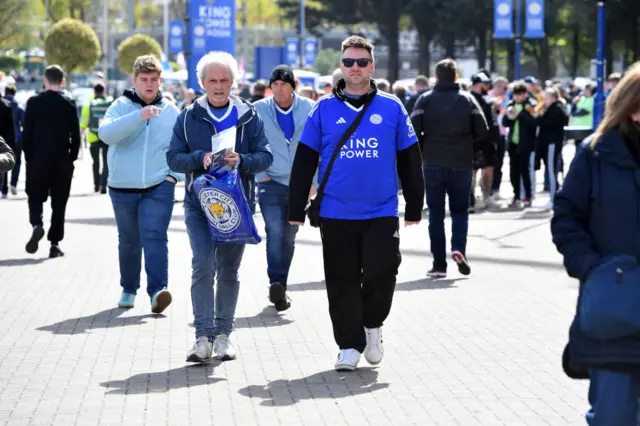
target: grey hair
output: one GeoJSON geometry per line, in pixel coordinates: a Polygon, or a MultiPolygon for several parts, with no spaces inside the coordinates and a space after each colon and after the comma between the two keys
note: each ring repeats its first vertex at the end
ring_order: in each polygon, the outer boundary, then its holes
{"type": "Polygon", "coordinates": [[[235,58],[229,53],[221,51],[212,51],[203,56],[199,61],[196,68],[199,81],[202,85],[202,81],[206,78],[207,69],[209,65],[216,64],[226,66],[229,70],[231,80],[235,81],[238,75],[238,64],[235,58]]]}

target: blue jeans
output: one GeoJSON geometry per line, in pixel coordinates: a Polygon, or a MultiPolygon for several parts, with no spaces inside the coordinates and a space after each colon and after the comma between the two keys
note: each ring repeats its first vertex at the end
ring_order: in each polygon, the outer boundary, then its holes
{"type": "Polygon", "coordinates": [[[295,238],[298,231],[298,226],[289,224],[288,219],[288,186],[272,181],[258,184],[259,193],[258,197],[262,215],[264,219],[267,238],[267,260],[268,266],[267,273],[271,284],[280,283],[286,287],[290,266],[293,258],[295,246],[295,238]]]}
{"type": "Polygon", "coordinates": [[[191,293],[196,339],[202,336],[215,339],[219,334],[229,335],[232,331],[239,291],[238,272],[245,248],[245,244],[215,244],[210,235],[207,220],[201,208],[185,203],[185,221],[192,252],[192,276],[191,293]],[[217,285],[214,299],[214,280],[217,276],[217,285]]]}
{"type": "Polygon", "coordinates": [[[588,397],[591,408],[586,415],[587,425],[592,426],[635,426],[640,424],[640,374],[597,369],[589,369],[590,383],[588,397]]]}
{"type": "Polygon", "coordinates": [[[452,225],[451,250],[466,254],[466,247],[468,227],[468,213],[473,173],[473,169],[455,169],[444,167],[424,166],[424,173],[427,201],[429,212],[429,231],[434,270],[445,271],[447,267],[446,256],[446,238],[444,226],[446,197],[448,194],[452,225]]]}
{"type": "Polygon", "coordinates": [[[166,180],[151,191],[143,193],[135,193],[123,192],[111,189],[109,192],[114,210],[118,233],[119,262],[122,288],[124,292],[135,295],[140,286],[140,278],[142,253],[144,249],[145,269],[147,276],[147,292],[150,297],[168,285],[168,228],[172,215],[174,200],[175,184],[166,180]]]}

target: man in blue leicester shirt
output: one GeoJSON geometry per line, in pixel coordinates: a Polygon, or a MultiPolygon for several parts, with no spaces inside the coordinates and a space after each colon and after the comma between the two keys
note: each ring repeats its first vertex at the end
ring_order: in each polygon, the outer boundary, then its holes
{"type": "Polygon", "coordinates": [[[418,224],[421,220],[424,192],[421,162],[421,153],[413,127],[405,109],[397,97],[378,91],[371,77],[374,70],[373,45],[362,37],[351,36],[342,43],[341,69],[343,76],[330,95],[321,98],[313,108],[300,138],[291,174],[289,220],[296,225],[303,225],[309,191],[316,168],[320,160],[319,179],[328,179],[320,208],[325,278],[334,336],[340,350],[335,368],[339,370],[355,370],[362,352],[371,365],[379,364],[383,356],[381,328],[390,311],[400,261],[397,170],[400,178],[406,203],[405,226],[418,224]],[[326,176],[327,165],[341,137],[368,101],[371,101],[359,125],[339,153],[330,174],[326,176]]]}
{"type": "Polygon", "coordinates": [[[314,102],[308,99],[295,94],[296,81],[291,66],[281,65],[273,70],[270,77],[270,87],[274,95],[253,104],[264,123],[265,131],[274,159],[272,165],[264,172],[255,176],[258,183],[258,199],[265,224],[267,239],[267,272],[270,282],[269,299],[277,311],[286,311],[290,306],[290,301],[286,294],[288,275],[294,253],[295,239],[299,226],[289,224],[287,215],[288,205],[288,188],[292,164],[303,128],[314,102]]]}
{"type": "Polygon", "coordinates": [[[224,155],[224,161],[229,167],[237,168],[242,181],[244,193],[252,213],[255,211],[255,175],[266,170],[274,162],[264,131],[263,122],[250,103],[230,94],[233,83],[239,73],[236,60],[227,52],[210,52],[199,61],[197,67],[198,80],[207,93],[183,111],[177,119],[167,157],[169,167],[175,172],[187,174],[184,206],[186,227],[192,250],[192,278],[191,293],[196,341],[187,354],[187,362],[205,362],[211,358],[214,351],[220,361],[236,359],[236,353],[229,338],[232,331],[239,290],[238,272],[245,248],[244,244],[214,244],[208,229],[208,221],[193,188],[194,179],[207,172],[213,160],[212,139],[215,134],[234,128],[236,135],[234,151],[224,155]],[[214,280],[217,276],[217,283],[214,302],[214,280]]]}

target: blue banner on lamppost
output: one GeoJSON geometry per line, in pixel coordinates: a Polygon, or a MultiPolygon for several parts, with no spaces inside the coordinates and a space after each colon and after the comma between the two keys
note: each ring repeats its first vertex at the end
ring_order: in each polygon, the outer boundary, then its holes
{"type": "Polygon", "coordinates": [[[286,43],[286,63],[291,66],[296,66],[298,63],[298,55],[299,51],[298,46],[298,40],[294,37],[290,37],[292,38],[287,38],[286,43]]]}
{"type": "Polygon", "coordinates": [[[314,38],[307,38],[304,42],[304,67],[312,67],[315,65],[315,61],[317,48],[316,39],[314,38]]]}
{"type": "MultiPolygon", "coordinates": [[[[191,19],[190,50],[189,64],[196,64],[199,59],[210,51],[225,51],[235,56],[236,42],[235,38],[236,0],[189,0],[189,15],[191,19]]],[[[190,88],[197,88],[198,84],[194,66],[190,65],[188,71],[188,84],[190,88]]]]}
{"type": "Polygon", "coordinates": [[[494,39],[509,39],[513,38],[513,15],[512,0],[495,0],[494,7],[494,39]]]}
{"type": "Polygon", "coordinates": [[[169,31],[169,54],[175,54],[183,52],[183,46],[184,26],[182,20],[174,20],[170,22],[169,31]]]}
{"type": "Polygon", "coordinates": [[[545,34],[544,29],[544,0],[526,0],[525,24],[526,28],[524,36],[527,38],[544,38],[545,34]]]}

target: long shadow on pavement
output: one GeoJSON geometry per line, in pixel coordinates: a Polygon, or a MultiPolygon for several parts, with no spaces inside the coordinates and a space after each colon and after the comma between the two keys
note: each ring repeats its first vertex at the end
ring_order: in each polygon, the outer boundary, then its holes
{"type": "Polygon", "coordinates": [[[317,373],[307,377],[293,380],[278,380],[270,382],[266,385],[251,385],[239,390],[241,395],[251,398],[262,399],[260,406],[291,406],[303,400],[325,398],[333,399],[350,397],[368,393],[388,388],[389,383],[378,383],[378,372],[370,368],[362,368],[352,372],[338,372],[333,370],[317,373]]]}
{"type": "Polygon", "coordinates": [[[165,315],[151,314],[141,315],[126,317],[119,317],[127,310],[119,308],[112,308],[93,315],[65,320],[54,324],[38,328],[37,331],[48,331],[54,334],[69,335],[86,333],[89,330],[105,328],[111,328],[145,324],[144,319],[151,318],[165,318],[165,315]]]}
{"type": "Polygon", "coordinates": [[[22,258],[20,259],[4,259],[0,260],[0,267],[5,267],[24,266],[40,264],[50,259],[47,258],[22,258]]]}
{"type": "Polygon", "coordinates": [[[100,386],[107,388],[106,394],[136,394],[165,393],[171,390],[199,386],[214,384],[227,379],[210,377],[214,372],[214,368],[220,365],[220,361],[215,360],[209,363],[187,365],[182,367],[169,370],[164,372],[144,373],[135,375],[123,380],[115,380],[101,383],[100,386]]]}
{"type": "MultiPolygon", "coordinates": [[[[236,317],[234,325],[234,329],[260,328],[271,327],[275,327],[287,325],[293,323],[291,319],[284,317],[280,314],[271,306],[267,306],[257,315],[250,317],[236,317]]],[[[194,327],[194,323],[188,323],[189,327],[194,327]]]]}
{"type": "MultiPolygon", "coordinates": [[[[466,277],[457,277],[459,278],[437,279],[426,278],[408,282],[397,283],[396,287],[396,291],[410,291],[436,289],[441,289],[456,288],[455,282],[469,279],[466,277]]],[[[326,288],[325,281],[312,282],[295,284],[288,284],[287,289],[292,292],[306,291],[311,290],[325,290],[326,288]]]]}

